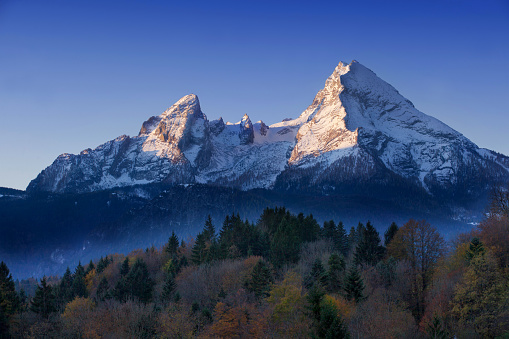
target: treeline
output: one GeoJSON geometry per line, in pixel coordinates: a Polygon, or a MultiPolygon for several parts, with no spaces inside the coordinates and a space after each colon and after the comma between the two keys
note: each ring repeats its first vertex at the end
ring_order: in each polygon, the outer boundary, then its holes
{"type": "Polygon", "coordinates": [[[509,336],[509,217],[507,192],[501,191],[494,198],[487,217],[472,233],[460,235],[452,244],[447,244],[436,229],[424,221],[410,220],[400,227],[393,223],[381,236],[370,222],[346,229],[342,222],[329,221],[320,226],[311,215],[293,215],[284,208],[266,208],[255,224],[234,215],[226,216],[218,232],[209,217],[195,239],[185,241],[172,232],[165,247],[134,251],[127,256],[113,254],[67,271],[60,280],[50,282],[45,278],[41,279],[32,298],[28,299],[23,290],[17,291],[6,264],[0,263],[0,338],[20,337],[91,338],[109,337],[132,338],[190,338],[194,337],[243,338],[408,338],[460,338],[509,336]]]}

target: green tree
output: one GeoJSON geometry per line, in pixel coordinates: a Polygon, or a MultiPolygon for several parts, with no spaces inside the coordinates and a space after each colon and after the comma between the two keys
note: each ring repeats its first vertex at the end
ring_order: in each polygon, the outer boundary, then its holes
{"type": "Polygon", "coordinates": [[[97,288],[96,292],[96,296],[97,300],[103,301],[108,298],[109,294],[109,284],[105,276],[100,281],[97,288]]]}
{"type": "Polygon", "coordinates": [[[467,260],[470,261],[475,257],[481,255],[485,254],[485,250],[483,244],[479,239],[480,238],[474,237],[469,245],[469,248],[466,254],[467,260]]]}
{"type": "Polygon", "coordinates": [[[343,256],[336,253],[332,253],[329,258],[328,263],[329,268],[326,274],[328,290],[332,292],[337,292],[342,290],[343,282],[342,284],[344,274],[345,266],[345,261],[343,256]]]}
{"type": "Polygon", "coordinates": [[[214,226],[210,215],[209,214],[205,224],[203,232],[206,240],[210,242],[211,242],[215,241],[216,235],[215,227],[214,226]]]}
{"type": "Polygon", "coordinates": [[[340,316],[337,308],[335,304],[330,300],[326,297],[321,301],[320,308],[320,319],[316,330],[318,338],[335,339],[343,339],[350,338],[350,335],[344,322],[340,316]]]}
{"type": "Polygon", "coordinates": [[[0,308],[6,316],[10,316],[14,314],[18,310],[20,302],[18,296],[15,289],[15,285],[9,270],[6,264],[2,261],[0,264],[0,308]]]}
{"type": "Polygon", "coordinates": [[[428,338],[431,339],[449,339],[451,336],[444,327],[442,322],[440,318],[435,314],[432,320],[426,327],[426,333],[428,338]]]}
{"type": "Polygon", "coordinates": [[[165,250],[170,256],[170,257],[174,258],[176,257],[179,246],[179,241],[174,231],[172,231],[172,234],[169,239],[165,250]]]}
{"type": "Polygon", "coordinates": [[[353,299],[358,302],[364,299],[364,288],[365,288],[363,280],[355,266],[352,266],[349,271],[346,277],[344,285],[344,290],[348,299],[353,299]]]}
{"type": "Polygon", "coordinates": [[[386,231],[384,234],[384,245],[387,246],[388,246],[396,234],[399,228],[395,222],[392,222],[390,226],[386,231]]]}
{"type": "Polygon", "coordinates": [[[129,272],[130,268],[129,263],[129,259],[130,258],[126,257],[123,262],[121,266],[120,273],[121,277],[125,277],[129,272]]]}
{"type": "Polygon", "coordinates": [[[149,274],[147,264],[141,259],[137,259],[128,273],[125,278],[125,284],[127,297],[128,296],[136,298],[142,302],[147,303],[151,301],[152,299],[153,288],[155,284],[149,274]]]}
{"type": "Polygon", "coordinates": [[[72,299],[77,296],[80,297],[86,298],[88,294],[85,281],[85,271],[80,262],[76,268],[73,278],[72,289],[72,299]]]}
{"type": "Polygon", "coordinates": [[[357,264],[374,266],[383,257],[384,253],[384,248],[380,244],[380,238],[379,234],[369,221],[365,227],[360,228],[361,235],[356,250],[355,255],[355,259],[357,264]]]}
{"type": "Polygon", "coordinates": [[[174,296],[174,293],[176,290],[177,285],[176,285],[174,277],[172,274],[168,274],[166,277],[165,283],[163,288],[162,297],[163,301],[168,302],[172,300],[174,296]]]}
{"type": "Polygon", "coordinates": [[[208,249],[207,245],[206,236],[204,233],[199,233],[197,236],[195,243],[192,249],[191,256],[191,260],[195,265],[199,265],[206,262],[208,257],[208,249]]]}
{"type": "Polygon", "coordinates": [[[85,271],[85,276],[90,272],[95,269],[95,266],[92,260],[91,259],[88,265],[86,270],[85,271]]]}
{"type": "Polygon", "coordinates": [[[46,277],[43,277],[40,282],[40,285],[38,284],[36,289],[34,298],[32,299],[30,309],[35,313],[39,314],[44,318],[48,318],[51,313],[56,312],[55,302],[55,298],[52,287],[49,284],[48,286],[46,277]]]}
{"type": "Polygon", "coordinates": [[[326,284],[327,280],[327,276],[321,260],[321,259],[317,258],[313,264],[311,270],[310,274],[307,280],[307,284],[306,284],[308,288],[318,283],[320,286],[324,287],[326,284]]]}
{"type": "Polygon", "coordinates": [[[249,290],[255,293],[258,298],[264,298],[268,296],[270,290],[270,286],[273,281],[272,275],[270,270],[266,263],[262,260],[259,260],[254,267],[247,285],[249,290]]]}
{"type": "Polygon", "coordinates": [[[58,304],[62,306],[62,308],[65,304],[73,299],[73,276],[68,266],[58,286],[57,295],[58,304]]]}

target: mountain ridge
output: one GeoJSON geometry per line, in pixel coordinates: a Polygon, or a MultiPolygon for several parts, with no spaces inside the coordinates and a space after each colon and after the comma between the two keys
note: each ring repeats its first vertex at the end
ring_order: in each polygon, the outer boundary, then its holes
{"type": "Polygon", "coordinates": [[[438,120],[419,111],[393,87],[357,61],[348,64],[340,62],[308,108],[297,119],[287,119],[269,126],[260,121],[253,124],[246,114],[237,124],[225,123],[221,118],[209,121],[201,109],[198,97],[192,94],[183,97],[159,116],[152,116],[143,123],[138,136],[121,136],[92,150],[86,149],[78,155],[62,154],[27,186],[28,193],[40,191],[80,193],[125,186],[149,183],[189,184],[198,183],[240,188],[246,190],[256,188],[305,190],[320,187],[340,188],[345,181],[368,182],[395,175],[422,187],[431,195],[479,195],[472,190],[486,190],[494,183],[509,181],[509,158],[489,150],[481,149],[460,133],[438,120]],[[314,175],[309,177],[311,167],[314,175]]]}

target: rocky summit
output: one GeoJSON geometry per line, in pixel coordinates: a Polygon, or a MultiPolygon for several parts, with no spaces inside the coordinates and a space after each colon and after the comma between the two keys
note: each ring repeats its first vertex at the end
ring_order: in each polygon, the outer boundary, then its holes
{"type": "Polygon", "coordinates": [[[312,191],[328,194],[364,184],[390,185],[403,182],[430,195],[453,197],[460,195],[474,197],[495,184],[509,181],[509,158],[487,149],[481,149],[463,135],[438,120],[419,111],[393,87],[360,63],[353,61],[349,64],[341,62],[327,80],[323,89],[317,93],[311,105],[297,119],[290,119],[268,126],[261,121],[255,123],[245,114],[238,123],[226,123],[221,119],[209,121],[201,110],[198,97],[193,94],[185,96],[160,115],[151,117],[143,123],[139,135],[132,137],[123,135],[96,148],[84,150],[78,155],[62,154],[29,184],[27,192],[83,193],[118,187],[152,183],[183,184],[204,183],[247,190],[257,188],[274,189],[280,191],[312,191]]]}

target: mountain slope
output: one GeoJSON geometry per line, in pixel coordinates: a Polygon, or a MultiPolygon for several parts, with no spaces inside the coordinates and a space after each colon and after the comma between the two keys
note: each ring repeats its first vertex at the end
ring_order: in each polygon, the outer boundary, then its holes
{"type": "Polygon", "coordinates": [[[92,150],[88,149],[77,155],[63,154],[33,180],[26,190],[31,193],[40,191],[81,193],[137,184],[154,183],[184,184],[203,183],[245,189],[262,188],[304,191],[311,190],[322,193],[345,189],[352,183],[370,185],[392,185],[399,182],[421,189],[429,194],[451,198],[459,196],[476,197],[494,183],[504,182],[509,179],[509,158],[491,151],[481,149],[461,134],[439,121],[419,111],[395,89],[357,61],[348,64],[340,63],[311,104],[297,119],[288,120],[268,126],[260,121],[253,124],[247,114],[237,124],[225,123],[222,119],[209,121],[201,109],[196,95],[185,96],[159,116],[152,117],[143,123],[139,135],[134,137],[122,136],[92,150]]]}

